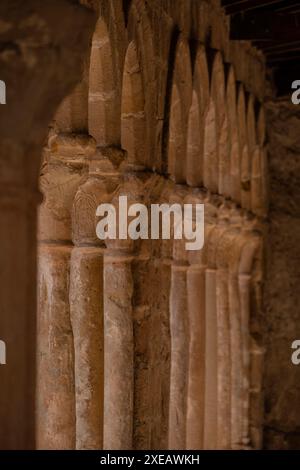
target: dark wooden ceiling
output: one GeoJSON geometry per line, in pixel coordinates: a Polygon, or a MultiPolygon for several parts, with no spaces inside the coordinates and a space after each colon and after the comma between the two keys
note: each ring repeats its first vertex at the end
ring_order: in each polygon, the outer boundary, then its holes
{"type": "Polygon", "coordinates": [[[231,27],[231,39],[236,40],[251,40],[254,46],[263,51],[266,57],[267,64],[273,71],[274,82],[279,96],[291,93],[291,83],[295,80],[300,79],[300,1],[286,0],[223,0],[221,5],[225,8],[226,14],[230,15],[231,27]]]}

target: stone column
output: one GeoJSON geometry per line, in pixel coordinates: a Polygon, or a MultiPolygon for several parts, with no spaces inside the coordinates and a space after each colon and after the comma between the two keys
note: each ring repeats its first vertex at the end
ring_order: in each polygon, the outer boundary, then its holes
{"type": "Polygon", "coordinates": [[[187,265],[173,264],[171,270],[170,314],[171,346],[171,373],[170,396],[169,421],[169,449],[184,449],[186,436],[186,399],[187,377],[188,351],[188,328],[187,305],[186,278],[187,265]]]}
{"type": "Polygon", "coordinates": [[[238,270],[238,265],[240,257],[240,252],[242,244],[241,229],[242,220],[241,215],[237,208],[233,208],[230,217],[230,248],[228,251],[228,264],[229,268],[228,279],[228,294],[230,314],[230,351],[232,360],[231,363],[231,449],[239,449],[243,448],[242,430],[242,422],[243,408],[242,404],[243,384],[243,357],[241,323],[241,307],[239,291],[238,270]]]}
{"type": "Polygon", "coordinates": [[[70,294],[70,302],[72,329],[74,338],[75,385],[76,403],[76,449],[100,449],[102,445],[103,419],[103,309],[102,305],[103,299],[103,260],[101,248],[91,247],[81,248],[77,247],[72,250],[71,261],[70,294]]]}
{"type": "MultiPolygon", "coordinates": [[[[223,434],[226,430],[226,411],[228,408],[228,379],[225,371],[228,365],[228,352],[226,355],[226,348],[227,344],[226,337],[226,280],[222,271],[222,265],[219,273],[217,262],[218,247],[226,230],[226,225],[220,217],[220,212],[224,207],[219,208],[219,217],[217,223],[209,235],[207,249],[207,293],[206,306],[208,306],[207,315],[207,333],[211,339],[214,346],[207,344],[208,352],[211,357],[206,357],[210,364],[207,370],[207,376],[209,381],[207,385],[207,397],[210,402],[210,414],[212,418],[207,417],[209,427],[208,430],[211,434],[211,438],[208,441],[208,445],[219,449],[227,446],[223,434]]],[[[207,343],[211,341],[206,337],[207,343]]],[[[216,200],[217,206],[220,202],[216,200]]]]}
{"type": "MultiPolygon", "coordinates": [[[[189,347],[189,333],[187,303],[187,288],[186,277],[188,268],[185,249],[185,240],[173,240],[173,260],[171,268],[170,314],[171,354],[170,389],[169,422],[169,441],[168,445],[169,449],[184,449],[186,446],[186,424],[187,402],[188,369],[189,347]]],[[[182,198],[180,192],[180,188],[176,188],[176,193],[171,196],[170,203],[182,204],[182,198]]]]}
{"type": "Polygon", "coordinates": [[[245,448],[261,448],[262,442],[262,434],[261,430],[262,426],[263,404],[262,381],[262,371],[264,351],[259,344],[259,339],[261,335],[260,317],[262,308],[260,291],[261,287],[262,269],[262,227],[258,220],[252,217],[246,216],[244,219],[242,229],[242,237],[245,242],[241,246],[239,264],[238,268],[239,272],[239,290],[241,310],[241,324],[242,346],[243,370],[242,409],[242,443],[245,448]],[[255,423],[254,427],[251,423],[255,423]]]}
{"type": "MultiPolygon", "coordinates": [[[[149,364],[150,372],[148,376],[148,384],[146,389],[149,396],[150,406],[149,412],[151,425],[150,442],[150,449],[167,449],[169,437],[169,417],[171,365],[170,302],[171,280],[171,274],[173,255],[173,239],[154,239],[150,241],[152,246],[151,250],[150,269],[144,270],[144,281],[148,284],[147,289],[150,307],[148,322],[148,338],[149,364]],[[152,272],[152,277],[149,277],[149,271],[152,272]]],[[[173,191],[173,185],[170,181],[160,178],[153,188],[150,195],[150,200],[160,204],[169,203],[171,195],[173,191]]],[[[145,362],[145,357],[139,358],[142,367],[145,362]]],[[[145,333],[142,340],[145,344],[145,333]]],[[[137,340],[139,344],[142,341],[137,340]]]]}
{"type": "Polygon", "coordinates": [[[88,135],[61,134],[50,139],[50,152],[42,169],[41,188],[44,194],[44,201],[40,209],[39,220],[39,237],[40,243],[39,266],[39,282],[38,291],[39,295],[38,312],[38,355],[37,414],[38,418],[37,427],[37,444],[39,448],[56,449],[75,449],[75,400],[74,377],[74,351],[73,336],[70,318],[69,296],[71,241],[71,212],[73,200],[78,187],[86,177],[87,169],[87,159],[95,149],[95,143],[88,135]]]}
{"type": "MultiPolygon", "coordinates": [[[[187,296],[188,312],[189,334],[189,357],[188,380],[187,407],[186,449],[203,449],[204,425],[204,396],[205,374],[205,267],[203,263],[203,252],[202,251],[192,251],[188,254],[189,264],[187,272],[187,296]]],[[[186,202],[202,203],[203,201],[194,199],[186,202]]]]}
{"type": "MultiPolygon", "coordinates": [[[[133,440],[134,359],[133,312],[132,304],[133,288],[132,262],[134,255],[134,242],[130,239],[124,239],[118,238],[119,225],[117,221],[117,240],[106,239],[107,248],[104,258],[104,384],[104,449],[114,449],[118,450],[131,449],[133,440]]],[[[141,200],[142,187],[136,174],[137,165],[128,165],[123,176],[123,182],[115,194],[112,203],[116,209],[117,219],[119,215],[119,196],[127,196],[128,205],[141,200]]]]}
{"type": "MultiPolygon", "coordinates": [[[[134,282],[133,315],[134,323],[134,376],[133,445],[134,449],[163,449],[167,447],[169,393],[169,363],[170,359],[169,346],[169,321],[170,263],[165,262],[161,259],[163,242],[170,243],[170,240],[155,240],[143,239],[137,241],[138,247],[138,253],[132,264],[132,271],[134,282]]],[[[166,181],[161,177],[148,172],[139,176],[143,185],[143,203],[147,205],[151,202],[162,202],[168,194],[163,194],[167,187],[166,181]]],[[[150,210],[148,211],[149,225],[151,225],[150,210]]]]}
{"type": "Polygon", "coordinates": [[[217,448],[217,376],[218,372],[217,367],[218,363],[217,352],[217,326],[216,293],[216,271],[215,267],[211,267],[211,254],[214,244],[211,240],[216,230],[216,222],[217,210],[209,198],[205,205],[205,262],[207,266],[205,273],[205,401],[204,424],[204,449],[209,450],[217,448]]]}
{"type": "Polygon", "coordinates": [[[249,425],[249,414],[250,410],[249,405],[250,372],[250,334],[249,330],[250,316],[250,298],[251,274],[239,274],[239,287],[241,311],[241,326],[242,348],[243,372],[243,381],[242,385],[243,389],[242,398],[242,443],[246,448],[250,446],[249,425]]]}
{"type": "Polygon", "coordinates": [[[228,209],[224,204],[219,211],[219,229],[220,233],[218,246],[216,248],[216,262],[217,266],[216,289],[217,313],[218,360],[218,449],[230,449],[231,443],[230,435],[231,431],[231,375],[230,331],[228,287],[228,251],[230,248],[230,238],[228,235],[229,226],[228,219],[228,209]]]}
{"type": "Polygon", "coordinates": [[[132,305],[133,284],[131,268],[132,256],[128,253],[120,253],[116,250],[110,249],[108,245],[108,250],[105,254],[104,269],[104,288],[105,292],[104,311],[104,325],[105,343],[104,364],[105,375],[104,398],[104,449],[128,450],[132,448],[133,394],[133,385],[134,375],[132,305]]]}
{"type": "Polygon", "coordinates": [[[264,407],[263,382],[265,349],[256,342],[254,338],[251,338],[250,347],[250,361],[251,365],[250,372],[250,388],[249,405],[250,409],[249,416],[250,436],[252,448],[261,450],[263,442],[263,429],[264,407]]]}
{"type": "Polygon", "coordinates": [[[104,386],[103,355],[103,304],[104,300],[103,289],[103,242],[96,237],[96,210],[99,204],[109,201],[118,183],[118,173],[111,162],[122,158],[122,151],[112,148],[99,149],[92,157],[89,167],[89,176],[85,183],[79,187],[74,200],[72,221],[73,229],[73,241],[75,246],[72,251],[71,260],[70,291],[70,310],[74,341],[76,412],[76,449],[98,449],[103,447],[103,390],[104,386]]]}

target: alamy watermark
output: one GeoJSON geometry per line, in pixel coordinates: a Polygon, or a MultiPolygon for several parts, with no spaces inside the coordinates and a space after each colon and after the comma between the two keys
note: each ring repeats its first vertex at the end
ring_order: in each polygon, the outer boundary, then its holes
{"type": "Polygon", "coordinates": [[[2,80],[0,80],[0,104],[6,104],[6,85],[4,81],[2,80]]]}
{"type": "Polygon", "coordinates": [[[300,80],[296,80],[292,82],[291,87],[291,88],[295,90],[292,94],[291,99],[292,103],[295,105],[296,105],[300,104],[300,80]]]}
{"type": "Polygon", "coordinates": [[[6,363],[6,345],[4,341],[2,340],[0,340],[0,365],[5,365],[6,363]]]}
{"type": "Polygon", "coordinates": [[[171,204],[151,204],[150,211],[150,215],[146,205],[139,203],[135,203],[128,206],[127,196],[119,196],[119,205],[117,211],[114,205],[107,203],[100,204],[97,209],[96,215],[102,219],[97,223],[96,231],[97,237],[102,240],[109,239],[117,239],[124,240],[129,238],[133,240],[144,239],[169,239],[172,237],[177,240],[182,239],[186,241],[185,246],[186,250],[202,250],[204,243],[204,204],[171,204]]]}
{"type": "Polygon", "coordinates": [[[291,348],[296,351],[292,352],[291,360],[294,365],[300,365],[300,340],[296,340],[292,342],[291,348]]]}

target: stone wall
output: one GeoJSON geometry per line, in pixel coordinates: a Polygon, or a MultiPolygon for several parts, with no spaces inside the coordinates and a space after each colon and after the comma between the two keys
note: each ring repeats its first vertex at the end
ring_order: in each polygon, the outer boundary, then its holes
{"type": "Polygon", "coordinates": [[[268,153],[270,192],[269,232],[266,253],[265,314],[265,337],[266,351],[265,374],[265,415],[264,444],[266,448],[294,449],[300,447],[300,411],[299,407],[300,389],[300,368],[291,363],[291,345],[294,340],[300,338],[299,284],[300,274],[299,270],[300,212],[300,187],[299,170],[300,162],[299,158],[300,146],[300,112],[299,107],[293,105],[289,98],[268,102],[266,107],[267,111],[268,153]]]}

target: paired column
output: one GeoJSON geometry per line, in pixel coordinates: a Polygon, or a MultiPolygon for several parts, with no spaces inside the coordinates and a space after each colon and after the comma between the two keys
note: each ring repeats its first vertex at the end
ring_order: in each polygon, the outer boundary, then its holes
{"type": "Polygon", "coordinates": [[[75,196],[72,213],[72,234],[74,246],[71,256],[70,295],[70,312],[74,343],[75,392],[76,400],[76,449],[98,449],[103,447],[103,406],[104,384],[104,357],[103,313],[104,303],[103,258],[104,242],[98,239],[96,235],[96,210],[98,205],[109,200],[118,183],[118,173],[113,167],[110,160],[111,154],[120,153],[117,149],[106,148],[102,149],[99,148],[91,158],[89,165],[89,175],[85,183],[80,186],[75,196]]]}
{"type": "MultiPolygon", "coordinates": [[[[134,242],[129,239],[118,238],[119,226],[118,221],[116,230],[117,240],[106,239],[107,248],[104,258],[104,362],[105,383],[104,388],[104,449],[131,449],[133,442],[133,411],[134,389],[134,343],[132,299],[134,287],[132,264],[134,257],[134,242]]],[[[116,209],[117,221],[119,216],[119,196],[127,195],[128,205],[141,200],[141,187],[134,168],[127,166],[123,175],[123,182],[116,193],[112,203],[116,209]]]]}
{"type": "Polygon", "coordinates": [[[88,135],[60,134],[52,138],[49,143],[50,151],[46,156],[41,183],[41,188],[44,194],[44,201],[40,209],[39,220],[39,266],[38,289],[39,300],[38,307],[38,343],[37,412],[37,447],[44,449],[75,449],[75,395],[74,372],[74,352],[73,335],[70,316],[69,291],[70,285],[70,258],[72,249],[71,240],[71,217],[72,203],[78,187],[86,177],[87,171],[87,159],[95,150],[95,143],[88,135]]]}

